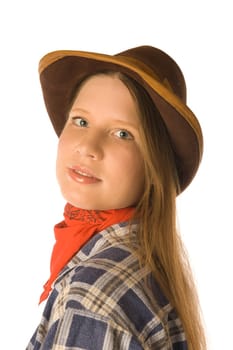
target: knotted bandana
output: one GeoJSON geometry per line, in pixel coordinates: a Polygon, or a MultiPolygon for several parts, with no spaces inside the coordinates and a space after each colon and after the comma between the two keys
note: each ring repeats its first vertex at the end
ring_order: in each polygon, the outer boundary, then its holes
{"type": "Polygon", "coordinates": [[[135,209],[132,207],[127,208],[102,211],[92,210],[86,210],[77,208],[68,203],[65,205],[64,216],[64,220],[54,226],[55,242],[52,253],[50,267],[50,277],[44,286],[44,290],[40,297],[39,304],[48,297],[52,284],[58,276],[60,272],[70,260],[89,239],[95,234],[114,224],[127,221],[132,218],[135,209]]]}

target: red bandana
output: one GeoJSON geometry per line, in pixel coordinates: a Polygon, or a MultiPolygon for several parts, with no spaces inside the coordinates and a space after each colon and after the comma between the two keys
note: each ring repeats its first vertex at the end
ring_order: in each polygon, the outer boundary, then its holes
{"type": "Polygon", "coordinates": [[[41,295],[39,303],[40,303],[48,297],[52,284],[55,280],[60,272],[70,260],[89,239],[95,234],[114,224],[127,221],[133,216],[134,210],[133,207],[115,210],[98,211],[94,210],[86,210],[77,208],[68,203],[65,205],[64,218],[66,219],[54,226],[55,239],[56,241],[52,252],[50,268],[51,273],[49,279],[44,286],[44,290],[41,295]]]}

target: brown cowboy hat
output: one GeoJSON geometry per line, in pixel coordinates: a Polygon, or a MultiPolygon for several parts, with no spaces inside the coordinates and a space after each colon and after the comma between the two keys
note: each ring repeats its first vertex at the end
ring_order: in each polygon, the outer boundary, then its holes
{"type": "Polygon", "coordinates": [[[51,52],[46,55],[40,60],[39,67],[40,78],[45,104],[50,118],[57,135],[59,136],[64,126],[67,112],[74,87],[86,76],[105,70],[119,70],[139,82],[147,91],[150,95],[161,115],[169,133],[174,151],[180,182],[180,188],[182,192],[190,183],[195,175],[200,163],[203,151],[203,140],[201,128],[197,119],[193,113],[186,104],[186,84],[182,73],[179,67],[173,59],[164,52],[156,48],[149,46],[140,46],[120,53],[115,55],[108,55],[104,54],[80,51],[64,50],[51,52]]]}

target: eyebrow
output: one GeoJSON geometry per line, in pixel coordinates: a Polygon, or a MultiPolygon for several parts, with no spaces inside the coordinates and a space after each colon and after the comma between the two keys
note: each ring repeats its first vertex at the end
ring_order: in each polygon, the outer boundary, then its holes
{"type": "Polygon", "coordinates": [[[69,114],[72,112],[83,112],[87,114],[89,114],[91,113],[86,110],[82,108],[73,108],[75,109],[71,108],[69,114]]]}
{"type": "MultiPolygon", "coordinates": [[[[126,121],[125,121],[121,119],[113,119],[111,120],[115,123],[123,124],[130,127],[135,128],[133,129],[138,129],[138,125],[137,123],[133,123],[126,121]]],[[[78,108],[71,109],[69,113],[69,115],[72,113],[81,112],[86,114],[91,115],[91,114],[88,110],[81,108],[78,107],[78,108]]],[[[136,117],[135,118],[136,120],[136,117]]]]}
{"type": "Polygon", "coordinates": [[[131,126],[129,127],[136,128],[137,130],[138,126],[136,123],[134,123],[128,122],[120,119],[113,119],[113,122],[126,125],[127,126],[131,126]]]}

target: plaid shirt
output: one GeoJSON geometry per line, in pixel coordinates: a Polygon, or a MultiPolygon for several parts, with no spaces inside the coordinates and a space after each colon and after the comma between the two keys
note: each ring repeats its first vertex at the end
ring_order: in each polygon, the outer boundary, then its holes
{"type": "Polygon", "coordinates": [[[134,225],[129,238],[129,227],[125,224],[119,224],[110,227],[92,237],[72,259],[60,274],[46,303],[41,322],[34,334],[26,350],[103,350],[140,350],[144,349],[165,350],[188,350],[184,332],[181,323],[174,310],[164,296],[148,270],[140,266],[137,258],[129,247],[136,244],[136,225],[134,225]],[[150,279],[151,284],[149,289],[145,282],[145,278],[150,279]]]}

